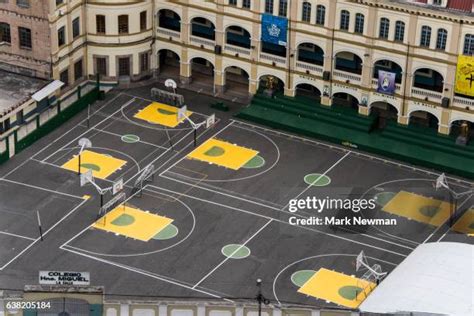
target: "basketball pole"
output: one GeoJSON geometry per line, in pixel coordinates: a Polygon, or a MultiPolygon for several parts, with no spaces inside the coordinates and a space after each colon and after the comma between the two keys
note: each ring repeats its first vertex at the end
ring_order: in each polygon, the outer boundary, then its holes
{"type": "Polygon", "coordinates": [[[37,217],[39,232],[41,241],[45,240],[43,239],[43,235],[41,221],[39,212],[37,209],[36,214],[37,212],[37,217]]]}
{"type": "Polygon", "coordinates": [[[78,169],[77,174],[79,175],[81,174],[80,170],[81,168],[81,151],[78,156],[78,169]]]}

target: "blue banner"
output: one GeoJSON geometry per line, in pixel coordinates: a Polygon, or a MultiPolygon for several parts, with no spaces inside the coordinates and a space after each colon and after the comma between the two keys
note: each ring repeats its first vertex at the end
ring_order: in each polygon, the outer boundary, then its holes
{"type": "Polygon", "coordinates": [[[397,74],[380,70],[378,72],[378,85],[377,92],[391,95],[395,94],[395,90],[396,88],[395,81],[396,75],[397,74]]]}
{"type": "Polygon", "coordinates": [[[268,14],[262,14],[262,31],[261,40],[265,42],[272,43],[277,45],[286,46],[287,44],[287,39],[288,21],[286,17],[281,17],[275,16],[268,14]]]}

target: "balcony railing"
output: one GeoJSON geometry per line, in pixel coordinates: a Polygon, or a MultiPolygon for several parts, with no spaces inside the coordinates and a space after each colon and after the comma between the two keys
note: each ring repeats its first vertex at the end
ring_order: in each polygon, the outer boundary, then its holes
{"type": "Polygon", "coordinates": [[[299,61],[295,63],[297,68],[301,68],[305,70],[313,71],[317,73],[322,73],[323,71],[323,67],[316,65],[304,62],[299,61]]]}
{"type": "Polygon", "coordinates": [[[337,71],[337,70],[333,72],[334,76],[334,78],[342,80],[348,80],[358,82],[358,83],[361,82],[361,76],[359,75],[341,71],[337,71]]]}
{"type": "Polygon", "coordinates": [[[275,56],[271,54],[264,53],[260,53],[260,59],[277,63],[286,65],[286,59],[281,57],[275,56]]]}
{"type": "Polygon", "coordinates": [[[215,45],[215,41],[198,37],[194,36],[191,36],[190,39],[191,43],[197,45],[202,45],[214,47],[215,45]]]}
{"type": "MultiPolygon", "coordinates": [[[[372,79],[372,84],[373,88],[377,88],[378,86],[378,80],[376,79],[372,79]]],[[[401,85],[397,83],[395,84],[396,90],[396,91],[400,91],[401,87],[401,85]]]]}
{"type": "Polygon", "coordinates": [[[427,90],[420,88],[412,87],[411,92],[412,96],[417,97],[421,97],[426,98],[424,97],[432,98],[437,100],[441,100],[442,98],[442,93],[434,91],[428,90],[427,90]]]}
{"type": "Polygon", "coordinates": [[[468,107],[474,106],[474,99],[465,98],[457,96],[455,96],[454,99],[454,105],[459,107],[463,107],[470,106],[468,107]]]}
{"type": "Polygon", "coordinates": [[[237,53],[243,55],[250,56],[250,49],[248,49],[231,45],[230,44],[226,44],[224,48],[225,48],[225,50],[231,53],[237,53]]]}
{"type": "Polygon", "coordinates": [[[157,31],[158,34],[163,35],[167,37],[180,38],[180,33],[176,31],[173,31],[168,29],[158,28],[157,31]]]}

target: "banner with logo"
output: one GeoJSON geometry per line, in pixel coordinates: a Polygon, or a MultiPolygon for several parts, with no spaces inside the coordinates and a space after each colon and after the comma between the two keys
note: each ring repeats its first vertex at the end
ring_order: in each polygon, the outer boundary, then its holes
{"type": "Polygon", "coordinates": [[[396,88],[395,81],[396,75],[397,74],[380,70],[378,72],[378,85],[377,92],[391,95],[395,94],[395,90],[396,88]]]}
{"type": "Polygon", "coordinates": [[[458,93],[469,96],[474,96],[474,57],[461,55],[458,58],[457,68],[456,75],[456,79],[455,92],[458,93]]]}
{"type": "Polygon", "coordinates": [[[277,45],[286,46],[287,44],[287,38],[288,22],[287,18],[283,17],[274,16],[269,14],[262,14],[262,31],[261,40],[265,42],[272,43],[277,45]]]}

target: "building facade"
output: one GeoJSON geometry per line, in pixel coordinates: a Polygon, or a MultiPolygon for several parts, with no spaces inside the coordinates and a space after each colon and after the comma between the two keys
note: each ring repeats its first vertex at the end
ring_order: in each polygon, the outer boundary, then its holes
{"type": "MultiPolygon", "coordinates": [[[[47,6],[47,20],[49,25],[51,70],[53,77],[70,85],[98,73],[106,80],[138,80],[155,76],[176,78],[183,85],[195,85],[222,93],[248,96],[257,92],[264,78],[271,76],[277,79],[279,88],[289,97],[299,94],[317,96],[319,102],[328,106],[335,103],[358,109],[359,113],[366,115],[374,112],[403,124],[417,121],[446,135],[462,121],[474,122],[474,99],[455,92],[454,84],[458,55],[471,55],[474,51],[474,15],[471,0],[245,0],[94,0],[45,0],[30,2],[47,6]],[[289,18],[289,34],[287,47],[260,42],[262,12],[289,18]],[[384,70],[397,74],[395,95],[377,93],[377,74],[379,70],[384,70]]],[[[3,0],[2,9],[17,6],[17,0],[3,0]]],[[[9,21],[2,13],[0,23],[18,23],[9,21]]],[[[17,46],[12,43],[10,47],[3,45],[13,51],[17,46]]],[[[34,37],[33,42],[44,42],[34,37]]],[[[16,25],[9,28],[16,32],[16,25]]]]}

